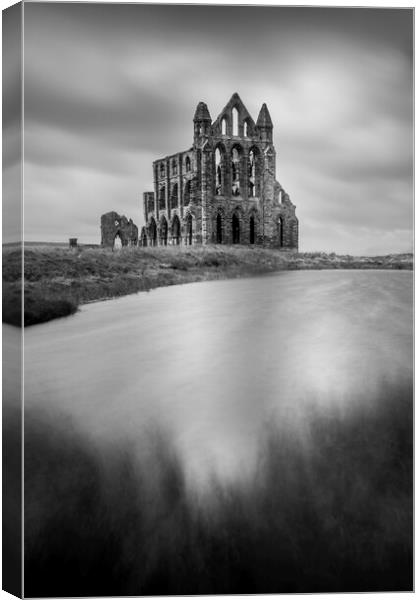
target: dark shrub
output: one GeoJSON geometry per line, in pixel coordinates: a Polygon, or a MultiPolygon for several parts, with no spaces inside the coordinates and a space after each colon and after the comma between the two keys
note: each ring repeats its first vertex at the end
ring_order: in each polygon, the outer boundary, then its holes
{"type": "Polygon", "coordinates": [[[45,297],[38,293],[25,292],[24,301],[24,326],[28,326],[48,321],[57,318],[71,315],[77,311],[78,307],[74,301],[63,298],[45,297]]]}
{"type": "Polygon", "coordinates": [[[2,306],[2,319],[4,323],[16,326],[21,327],[22,323],[22,312],[21,308],[22,296],[20,284],[11,284],[3,283],[2,306]]]}

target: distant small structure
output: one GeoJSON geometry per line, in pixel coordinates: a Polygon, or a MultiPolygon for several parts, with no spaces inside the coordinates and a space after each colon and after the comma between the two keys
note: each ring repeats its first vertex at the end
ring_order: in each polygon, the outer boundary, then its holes
{"type": "Polygon", "coordinates": [[[78,238],[69,238],[69,247],[70,249],[79,247],[78,246],[78,238]]]}
{"type": "Polygon", "coordinates": [[[127,219],[125,215],[120,215],[114,211],[112,211],[101,216],[101,246],[104,247],[113,248],[120,243],[122,247],[133,246],[137,246],[138,242],[138,229],[131,219],[127,219]]]}

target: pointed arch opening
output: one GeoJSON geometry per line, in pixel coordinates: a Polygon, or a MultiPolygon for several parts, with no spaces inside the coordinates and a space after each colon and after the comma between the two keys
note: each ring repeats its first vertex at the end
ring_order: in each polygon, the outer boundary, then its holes
{"type": "Polygon", "coordinates": [[[172,188],[171,195],[171,202],[170,204],[172,209],[176,208],[178,205],[178,183],[175,183],[172,188]]]}
{"type": "Polygon", "coordinates": [[[191,170],[191,160],[189,156],[187,156],[185,162],[185,166],[186,172],[190,172],[191,170]]]}
{"type": "Polygon", "coordinates": [[[140,239],[140,246],[145,247],[147,247],[147,238],[146,227],[143,226],[141,230],[140,239]]]}
{"type": "Polygon", "coordinates": [[[239,134],[239,113],[237,108],[233,106],[232,111],[232,135],[234,136],[238,136],[239,134]]]}
{"type": "Polygon", "coordinates": [[[248,196],[255,197],[256,193],[256,189],[255,182],[256,179],[255,174],[256,169],[255,160],[255,153],[253,149],[249,150],[248,163],[248,196]]]}
{"type": "Polygon", "coordinates": [[[118,231],[115,236],[114,239],[113,246],[113,250],[120,250],[123,246],[123,241],[121,235],[122,234],[118,231]]]}
{"type": "Polygon", "coordinates": [[[260,171],[260,152],[258,148],[254,146],[249,150],[248,157],[248,174],[248,197],[255,197],[260,195],[260,179],[259,175],[260,171]]]}
{"type": "Polygon", "coordinates": [[[220,244],[223,243],[223,228],[222,217],[220,213],[220,211],[217,215],[216,222],[216,243],[220,244]]]}
{"type": "Polygon", "coordinates": [[[186,219],[186,245],[192,245],[193,237],[193,219],[191,214],[188,214],[187,218],[186,219]]]}
{"type": "Polygon", "coordinates": [[[221,123],[221,131],[222,135],[226,135],[227,133],[227,121],[225,117],[223,117],[221,123]]]}
{"type": "Polygon", "coordinates": [[[231,165],[232,187],[232,196],[239,196],[241,192],[240,180],[241,176],[241,168],[240,170],[241,162],[241,156],[242,152],[240,146],[234,146],[231,151],[231,165]]]}
{"type": "Polygon", "coordinates": [[[238,215],[235,211],[232,216],[232,243],[235,244],[239,244],[240,242],[240,220],[238,215]]]}
{"type": "Polygon", "coordinates": [[[224,159],[224,153],[225,155],[224,149],[219,146],[217,146],[214,154],[215,168],[215,195],[223,195],[224,191],[223,179],[224,159]]]}
{"type": "Polygon", "coordinates": [[[250,236],[249,238],[250,244],[255,244],[255,219],[253,215],[250,216],[249,227],[250,236]]]}
{"type": "Polygon", "coordinates": [[[163,247],[167,245],[168,237],[168,224],[166,219],[163,215],[160,220],[160,243],[163,247]]]}
{"type": "Polygon", "coordinates": [[[165,186],[163,186],[160,188],[159,195],[159,210],[165,210],[166,208],[166,190],[165,186]]]}
{"type": "Polygon", "coordinates": [[[284,217],[280,216],[279,219],[279,243],[280,247],[283,247],[284,245],[284,236],[285,226],[284,217]]]}
{"type": "Polygon", "coordinates": [[[190,204],[191,198],[191,182],[189,179],[186,183],[184,191],[184,206],[188,206],[190,204]]]}
{"type": "Polygon", "coordinates": [[[149,225],[149,233],[150,245],[152,246],[156,246],[157,244],[157,227],[156,222],[154,218],[152,218],[149,225]]]}
{"type": "Polygon", "coordinates": [[[175,245],[179,245],[180,241],[181,233],[181,226],[179,218],[176,214],[173,218],[172,223],[171,230],[172,244],[175,245]]]}

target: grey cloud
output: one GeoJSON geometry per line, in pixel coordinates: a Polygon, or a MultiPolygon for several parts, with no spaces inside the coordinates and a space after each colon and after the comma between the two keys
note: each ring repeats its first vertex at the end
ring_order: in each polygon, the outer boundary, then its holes
{"type": "Polygon", "coordinates": [[[77,237],[84,242],[100,242],[100,215],[111,210],[116,210],[133,218],[134,222],[139,222],[140,203],[141,197],[138,190],[138,181],[135,176],[120,178],[112,173],[98,177],[96,172],[85,169],[58,167],[50,169],[48,165],[41,167],[29,163],[25,168],[27,175],[25,179],[25,239],[32,240],[66,241],[68,237],[77,237]],[[46,237],[39,238],[39,231],[46,237]]]}
{"type": "Polygon", "coordinates": [[[3,141],[2,148],[3,152],[2,156],[3,170],[18,164],[20,168],[22,160],[22,129],[20,123],[15,121],[3,129],[3,141]]]}
{"type": "Polygon", "coordinates": [[[18,163],[3,169],[2,186],[2,206],[3,238],[3,243],[14,242],[21,240],[22,199],[21,196],[21,165],[18,163]]]}
{"type": "Polygon", "coordinates": [[[2,69],[3,67],[2,78],[3,91],[2,98],[2,125],[4,129],[20,124],[21,116],[21,98],[22,80],[21,61],[22,57],[21,44],[21,5],[17,4],[2,12],[2,31],[3,35],[2,42],[2,69]]]}
{"type": "Polygon", "coordinates": [[[411,59],[413,10],[389,9],[382,10],[365,8],[310,8],[239,6],[185,5],[130,5],[81,3],[77,5],[37,3],[36,7],[28,3],[24,10],[37,28],[44,26],[50,28],[56,27],[64,22],[76,38],[87,34],[93,41],[106,38],[108,42],[147,33],[157,40],[170,43],[175,39],[182,40],[190,38],[196,43],[204,37],[216,43],[222,43],[227,48],[249,34],[253,40],[257,31],[264,31],[264,38],[258,37],[258,44],[266,38],[286,36],[292,38],[314,36],[324,38],[333,36],[350,39],[355,46],[365,39],[373,46],[381,45],[392,46],[399,49],[411,59]]]}
{"type": "Polygon", "coordinates": [[[71,132],[51,127],[33,126],[25,130],[25,163],[42,167],[47,165],[51,168],[60,167],[86,169],[96,171],[100,174],[107,174],[111,172],[122,177],[133,175],[133,170],[138,169],[142,161],[152,162],[155,156],[153,152],[137,147],[133,144],[132,149],[128,146],[116,152],[116,145],[112,138],[108,144],[104,143],[104,138],[87,135],[83,135],[78,132],[71,132]]]}
{"type": "Polygon", "coordinates": [[[208,104],[213,120],[234,91],[238,92],[255,119],[262,102],[267,102],[274,122],[278,177],[297,205],[302,234],[302,246],[326,243],[328,231],[338,246],[349,243],[353,251],[362,244],[367,248],[369,238],[360,221],[372,223],[370,234],[397,244],[411,227],[412,181],[412,11],[353,9],[289,9],[277,7],[51,4],[26,4],[25,104],[27,179],[26,221],[32,236],[48,235],[35,209],[38,204],[50,216],[48,236],[67,236],[64,219],[72,220],[83,236],[97,235],[97,217],[111,208],[128,214],[141,223],[141,193],[151,187],[151,160],[190,147],[192,140],[192,120],[196,104],[202,99],[208,104]]]}

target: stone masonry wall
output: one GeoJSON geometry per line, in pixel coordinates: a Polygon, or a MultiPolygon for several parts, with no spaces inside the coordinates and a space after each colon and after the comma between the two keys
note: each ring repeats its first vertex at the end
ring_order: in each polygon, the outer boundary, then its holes
{"type": "Polygon", "coordinates": [[[288,195],[276,179],[276,155],[272,140],[272,123],[267,107],[263,104],[256,123],[236,93],[231,98],[213,123],[205,103],[200,102],[195,113],[193,146],[188,150],[158,160],[153,163],[154,179],[154,192],[144,193],[144,211],[146,223],[142,237],[142,244],[153,243],[151,232],[158,231],[156,243],[161,245],[185,243],[257,244],[284,250],[298,250],[298,221],[295,214],[295,208],[288,195]]]}
{"type": "Polygon", "coordinates": [[[120,216],[117,212],[112,211],[101,216],[101,245],[104,247],[114,248],[116,238],[120,238],[122,246],[136,246],[138,243],[138,227],[133,223],[132,219],[127,219],[125,215],[120,216]]]}

